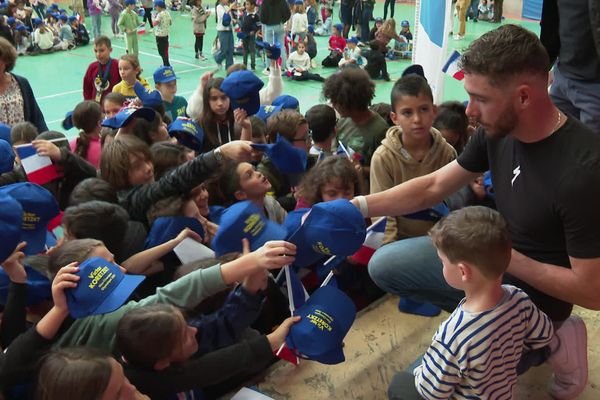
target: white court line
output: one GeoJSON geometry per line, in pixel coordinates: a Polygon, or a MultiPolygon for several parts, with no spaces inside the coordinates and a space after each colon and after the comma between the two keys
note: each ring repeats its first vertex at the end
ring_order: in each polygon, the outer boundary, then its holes
{"type": "MultiPolygon", "coordinates": [[[[206,69],[211,67],[202,67],[195,64],[190,63],[183,61],[169,58],[169,61],[178,63],[189,66],[194,67],[197,69],[206,69]]],[[[161,59],[163,58],[158,55],[141,51],[138,51],[139,54],[141,54],[152,57],[161,59]]],[[[114,45],[111,47],[126,50],[126,47],[118,46],[119,45],[114,45]]]]}
{"type": "MultiPolygon", "coordinates": [[[[40,101],[49,99],[63,96],[71,94],[82,93],[81,89],[77,90],[75,90],[63,92],[45,96],[40,97],[36,97],[36,101],[40,101]]],[[[209,69],[213,67],[205,67],[199,66],[196,68],[179,71],[176,72],[177,75],[179,75],[191,72],[195,72],[201,69],[209,69]]],[[[194,91],[190,92],[191,93],[194,91]]]]}

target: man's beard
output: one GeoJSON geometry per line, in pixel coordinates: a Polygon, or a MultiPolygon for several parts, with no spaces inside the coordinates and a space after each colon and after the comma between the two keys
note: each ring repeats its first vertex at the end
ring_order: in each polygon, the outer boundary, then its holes
{"type": "Polygon", "coordinates": [[[502,138],[512,133],[516,127],[518,123],[518,116],[516,112],[509,106],[500,114],[495,123],[491,126],[483,124],[479,120],[478,122],[483,126],[487,136],[491,138],[496,139],[502,138]]]}

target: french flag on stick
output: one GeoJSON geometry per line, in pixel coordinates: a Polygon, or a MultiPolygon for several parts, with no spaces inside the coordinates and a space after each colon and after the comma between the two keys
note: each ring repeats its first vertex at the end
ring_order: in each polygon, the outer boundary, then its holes
{"type": "Polygon", "coordinates": [[[383,217],[373,224],[367,229],[367,234],[364,242],[360,249],[352,256],[353,260],[360,265],[367,265],[370,259],[377,249],[379,249],[382,245],[386,226],[387,218],[383,217]]]}
{"type": "Polygon", "coordinates": [[[49,157],[38,155],[36,149],[30,144],[21,145],[15,146],[15,150],[20,158],[22,166],[27,176],[28,181],[40,185],[42,185],[63,176],[58,172],[56,167],[52,162],[49,157]]]}
{"type": "Polygon", "coordinates": [[[454,50],[445,64],[442,69],[443,72],[447,74],[460,81],[464,79],[464,72],[459,68],[458,63],[461,55],[458,51],[454,50]]]}

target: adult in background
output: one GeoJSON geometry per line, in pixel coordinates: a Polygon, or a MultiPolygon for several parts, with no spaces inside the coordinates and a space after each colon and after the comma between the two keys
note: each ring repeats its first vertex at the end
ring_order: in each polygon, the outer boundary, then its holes
{"type": "Polygon", "coordinates": [[[286,55],[284,50],[285,38],[285,33],[284,24],[290,19],[291,15],[290,8],[286,0],[264,0],[260,8],[260,20],[262,24],[263,36],[263,40],[269,43],[277,43],[281,48],[282,69],[286,69],[286,55]]]}
{"type": "MultiPolygon", "coordinates": [[[[550,391],[554,399],[574,399],[583,391],[587,382],[587,337],[585,325],[579,317],[570,316],[574,304],[594,310],[600,309],[600,246],[600,210],[597,206],[600,193],[600,137],[576,119],[563,114],[552,102],[547,90],[549,62],[548,54],[535,34],[515,25],[503,25],[472,42],[460,59],[465,76],[464,85],[469,97],[467,115],[477,121],[480,126],[457,160],[428,175],[414,179],[382,192],[352,200],[366,216],[403,215],[431,207],[473,180],[483,171],[491,170],[498,210],[507,222],[513,245],[512,256],[504,282],[522,288],[540,309],[550,317],[559,333],[561,344],[558,348],[545,348],[524,353],[518,368],[520,374],[531,366],[541,364],[552,354],[561,360],[555,368],[550,391]]],[[[400,241],[381,247],[370,260],[369,272],[376,284],[386,291],[421,302],[430,302],[450,312],[465,295],[445,282],[441,263],[429,237],[421,237],[400,241]]]]}
{"type": "Polygon", "coordinates": [[[375,0],[362,0],[362,11],[360,21],[360,27],[361,27],[360,31],[361,41],[365,43],[368,42],[370,29],[369,25],[371,20],[373,16],[373,12],[375,3],[375,0]]]}
{"type": "Polygon", "coordinates": [[[37,103],[32,89],[27,79],[12,73],[16,63],[17,53],[11,43],[4,38],[0,38],[0,123],[11,126],[17,123],[28,121],[35,125],[39,132],[43,132],[48,130],[44,117],[37,103]]]}
{"type": "Polygon", "coordinates": [[[550,89],[550,96],[558,108],[565,113],[577,118],[596,133],[600,135],[600,3],[596,0],[545,0],[543,7],[540,38],[549,54],[551,65],[557,62],[553,69],[554,73],[554,80],[550,89]]]}

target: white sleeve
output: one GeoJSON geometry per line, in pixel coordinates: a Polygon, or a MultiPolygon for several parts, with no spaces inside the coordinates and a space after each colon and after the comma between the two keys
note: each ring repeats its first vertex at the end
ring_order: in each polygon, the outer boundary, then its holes
{"type": "Polygon", "coordinates": [[[199,120],[202,112],[203,104],[203,93],[202,95],[203,90],[200,84],[192,94],[188,100],[188,104],[186,110],[187,115],[191,118],[195,120],[199,120]]]}
{"type": "Polygon", "coordinates": [[[270,105],[272,101],[281,95],[283,91],[283,83],[280,66],[275,67],[274,69],[271,65],[270,70],[269,80],[266,87],[260,90],[259,94],[260,96],[260,101],[262,105],[270,105]]]}

